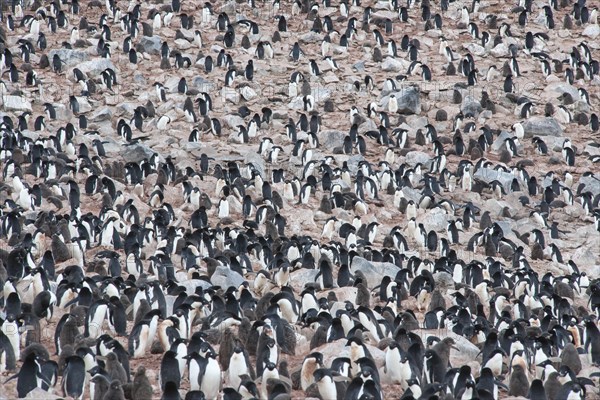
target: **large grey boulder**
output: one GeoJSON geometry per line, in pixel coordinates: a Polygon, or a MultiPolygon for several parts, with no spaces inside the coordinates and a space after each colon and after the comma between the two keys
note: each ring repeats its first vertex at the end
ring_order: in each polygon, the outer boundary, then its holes
{"type": "Polygon", "coordinates": [[[95,122],[99,122],[109,120],[112,118],[112,113],[111,108],[107,107],[103,107],[105,108],[100,109],[93,114],[90,118],[90,121],[95,122]]]}
{"type": "Polygon", "coordinates": [[[71,67],[88,59],[88,54],[84,51],[80,50],[68,49],[60,48],[62,49],[53,49],[49,51],[48,55],[48,59],[52,62],[54,55],[58,55],[61,60],[64,64],[63,66],[71,67]]]}
{"type": "MultiPolygon", "coordinates": [[[[469,340],[462,336],[458,335],[451,331],[447,330],[448,331],[444,331],[444,337],[450,337],[455,340],[455,345],[459,350],[452,349],[450,354],[451,356],[451,360],[455,361],[455,356],[459,356],[462,358],[470,360],[475,360],[480,352],[479,348],[469,341],[469,340]]],[[[418,332],[424,342],[426,342],[429,336],[439,336],[439,332],[436,330],[426,330],[424,329],[418,332]]],[[[452,363],[456,366],[456,362],[452,363]]]]}
{"type": "Polygon", "coordinates": [[[324,131],[319,134],[320,137],[319,140],[324,148],[331,151],[337,147],[342,147],[344,139],[346,135],[344,132],[335,130],[330,130],[328,131],[324,131]]]}
{"type": "Polygon", "coordinates": [[[208,80],[200,76],[197,76],[193,78],[192,85],[200,91],[203,92],[209,92],[215,88],[216,87],[214,83],[214,82],[208,80]]]}
{"type": "Polygon", "coordinates": [[[390,276],[393,280],[400,269],[400,268],[394,264],[386,262],[371,262],[359,256],[355,256],[352,261],[350,269],[353,274],[360,270],[364,275],[366,277],[369,288],[372,288],[380,284],[383,277],[386,276],[390,276]]]}
{"type": "Polygon", "coordinates": [[[323,36],[322,35],[318,33],[313,31],[309,31],[309,32],[304,34],[300,36],[300,42],[303,43],[314,43],[321,42],[323,38],[323,36]]]}
{"type": "Polygon", "coordinates": [[[359,154],[355,155],[353,155],[348,158],[347,163],[348,168],[351,174],[354,175],[358,172],[359,164],[366,159],[361,155],[359,154]]]}
{"type": "Polygon", "coordinates": [[[290,273],[290,284],[295,292],[301,293],[304,289],[307,283],[314,283],[319,270],[315,269],[300,268],[300,269],[290,273]]]}
{"type": "Polygon", "coordinates": [[[400,61],[395,59],[391,57],[387,57],[381,64],[381,67],[383,71],[388,72],[399,72],[403,70],[404,70],[404,65],[400,61]]]}
{"type": "Polygon", "coordinates": [[[249,150],[244,156],[244,163],[249,164],[251,163],[264,180],[267,178],[265,171],[265,164],[264,160],[260,155],[253,151],[249,150]]]}
{"type": "Polygon", "coordinates": [[[439,232],[445,231],[448,223],[448,214],[441,208],[438,207],[427,211],[427,213],[423,215],[420,221],[424,226],[428,230],[433,230],[439,232]]]}
{"type": "MultiPolygon", "coordinates": [[[[108,68],[115,69],[114,65],[110,59],[102,58],[96,58],[91,60],[78,63],[75,67],[85,74],[89,77],[96,77],[108,68]]],[[[117,82],[120,83],[118,79],[117,77],[117,82]]]]}
{"type": "Polygon", "coordinates": [[[505,140],[513,137],[513,135],[508,132],[503,130],[494,141],[491,146],[492,151],[497,152],[498,152],[502,149],[506,148],[505,145],[505,140]]]}
{"type": "Polygon", "coordinates": [[[412,167],[419,163],[423,165],[424,165],[431,160],[431,156],[428,154],[424,152],[418,151],[410,151],[406,154],[405,158],[405,162],[412,167]]]}
{"type": "Polygon", "coordinates": [[[600,36],[600,26],[597,24],[590,24],[583,30],[582,35],[594,39],[600,36]]]}
{"type": "Polygon", "coordinates": [[[585,186],[583,190],[583,192],[587,192],[588,191],[592,192],[595,196],[599,194],[600,192],[600,179],[596,176],[586,175],[588,176],[581,176],[580,180],[579,181],[579,185],[584,184],[585,186]]]}
{"type": "Polygon", "coordinates": [[[536,136],[562,136],[563,132],[562,128],[556,120],[552,117],[530,117],[523,125],[525,138],[530,138],[536,136]]]}
{"type": "Polygon", "coordinates": [[[560,82],[553,82],[546,85],[544,89],[545,92],[555,92],[557,98],[558,97],[565,93],[570,94],[573,99],[576,100],[580,98],[577,88],[570,84],[566,82],[558,81],[560,82]]]}
{"type": "Polygon", "coordinates": [[[236,288],[243,284],[244,278],[238,273],[225,266],[218,266],[210,279],[211,283],[215,286],[219,286],[224,289],[226,289],[232,286],[236,288]]]}
{"type": "Polygon", "coordinates": [[[147,158],[149,158],[155,153],[152,149],[145,145],[139,144],[135,144],[127,147],[126,146],[126,150],[122,152],[123,159],[127,162],[131,162],[138,163],[147,158]]]}
{"type": "Polygon", "coordinates": [[[482,110],[481,102],[475,98],[475,97],[471,95],[463,96],[463,100],[461,106],[461,110],[464,115],[471,115],[477,117],[482,110]]]}
{"type": "Polygon", "coordinates": [[[239,125],[245,125],[245,122],[242,117],[238,115],[228,114],[224,115],[221,119],[224,124],[225,125],[230,128],[235,128],[239,125]]]}
{"type": "MultiPolygon", "coordinates": [[[[347,340],[345,339],[339,339],[339,340],[326,344],[313,350],[322,353],[323,359],[325,365],[330,365],[333,360],[339,357],[350,357],[350,347],[346,346],[347,340]]],[[[366,345],[373,359],[378,367],[382,366],[385,359],[385,352],[376,347],[366,343],[366,345]]]]}
{"type": "Polygon", "coordinates": [[[147,37],[145,36],[141,38],[141,39],[138,45],[138,49],[143,52],[150,54],[159,54],[161,47],[162,43],[162,39],[158,36],[147,37]]]}
{"type": "Polygon", "coordinates": [[[419,114],[421,111],[420,92],[418,88],[413,86],[409,86],[405,87],[401,87],[399,90],[387,93],[381,100],[380,102],[382,109],[386,109],[389,101],[390,95],[394,94],[397,100],[398,106],[398,112],[405,114],[419,114]]]}
{"type": "Polygon", "coordinates": [[[32,103],[25,98],[20,96],[10,95],[5,95],[0,97],[0,103],[2,106],[3,110],[8,111],[17,111],[21,112],[25,111],[32,112],[32,103]]]}
{"type": "Polygon", "coordinates": [[[511,173],[503,172],[488,168],[479,168],[474,174],[473,176],[487,183],[497,180],[502,184],[507,192],[515,176],[511,173]]]}

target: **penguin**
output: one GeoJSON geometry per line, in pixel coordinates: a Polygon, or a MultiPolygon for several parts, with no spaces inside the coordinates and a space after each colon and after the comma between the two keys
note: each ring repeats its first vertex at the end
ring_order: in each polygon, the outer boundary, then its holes
{"type": "Polygon", "coordinates": [[[125,396],[124,393],[123,388],[120,381],[117,379],[111,381],[108,389],[103,398],[103,400],[125,400],[125,396]]]}
{"type": "Polygon", "coordinates": [[[169,350],[164,353],[161,361],[160,368],[159,383],[162,391],[166,392],[169,384],[174,386],[175,388],[179,388],[181,380],[181,377],[179,367],[179,363],[177,359],[177,353],[171,350],[169,350]]]}
{"type": "Polygon", "coordinates": [[[77,399],[81,399],[84,393],[86,378],[85,369],[85,363],[83,359],[77,355],[74,355],[67,358],[66,363],[66,367],[63,373],[62,387],[64,395],[70,397],[77,399]]]}
{"type": "Polygon", "coordinates": [[[311,384],[315,383],[315,379],[314,374],[316,370],[323,367],[323,358],[322,354],[317,352],[313,352],[305,357],[302,363],[300,374],[300,386],[303,391],[306,391],[311,384]]]}
{"type": "Polygon", "coordinates": [[[513,369],[510,377],[508,394],[512,396],[522,396],[524,397],[528,395],[529,387],[529,382],[527,377],[526,372],[521,364],[513,365],[513,369]]]}
{"type": "Polygon", "coordinates": [[[138,366],[138,367],[134,376],[132,385],[131,390],[131,396],[132,400],[141,400],[151,398],[153,393],[153,390],[149,380],[146,374],[146,368],[143,366],[138,366]]]}
{"type": "Polygon", "coordinates": [[[199,357],[200,361],[196,365],[197,370],[190,369],[190,381],[192,390],[200,390],[209,398],[216,398],[220,390],[221,378],[221,368],[216,359],[216,354],[210,349],[203,357],[199,357]]]}
{"type": "Polygon", "coordinates": [[[229,362],[229,368],[225,373],[226,381],[230,387],[239,387],[242,375],[248,375],[254,380],[254,371],[249,361],[248,353],[238,344],[233,348],[234,349],[229,362]]]}

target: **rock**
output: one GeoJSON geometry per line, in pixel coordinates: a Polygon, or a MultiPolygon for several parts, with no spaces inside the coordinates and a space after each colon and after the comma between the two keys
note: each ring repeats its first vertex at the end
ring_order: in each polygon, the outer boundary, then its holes
{"type": "Polygon", "coordinates": [[[413,200],[414,202],[419,203],[418,202],[422,196],[422,194],[417,190],[406,186],[401,189],[401,191],[405,198],[409,200],[413,200]]]}
{"type": "Polygon", "coordinates": [[[402,87],[399,91],[391,92],[386,95],[380,100],[380,104],[382,109],[387,109],[387,105],[389,100],[389,95],[394,94],[396,97],[398,105],[398,112],[406,114],[419,114],[421,110],[420,92],[418,88],[413,86],[409,86],[405,87],[402,87]]]}
{"type": "Polygon", "coordinates": [[[563,129],[553,117],[530,117],[523,125],[525,138],[530,138],[534,136],[562,136],[563,132],[563,129]]]}
{"type": "Polygon", "coordinates": [[[508,50],[508,45],[504,43],[500,43],[491,50],[491,54],[495,57],[497,58],[502,57],[508,55],[509,51],[508,50]]]}
{"type": "Polygon", "coordinates": [[[288,103],[288,108],[295,110],[302,110],[303,108],[303,100],[301,96],[298,96],[288,103]]]}
{"type": "MultiPolygon", "coordinates": [[[[476,359],[479,354],[480,349],[463,336],[458,335],[451,331],[444,331],[444,337],[450,337],[455,340],[455,344],[458,350],[454,349],[451,350],[451,360],[453,361],[453,365],[461,365],[455,362],[455,356],[458,355],[466,360],[472,360],[476,359]]],[[[424,329],[417,333],[420,334],[423,341],[425,344],[427,337],[432,336],[439,336],[439,332],[436,330],[424,330],[424,329]]]]}
{"type": "Polygon", "coordinates": [[[62,49],[53,49],[49,51],[48,55],[48,59],[52,62],[54,55],[58,55],[63,63],[63,67],[65,66],[70,67],[87,60],[89,55],[85,52],[86,51],[61,48],[62,49]]]}
{"type": "Polygon", "coordinates": [[[51,400],[60,399],[63,397],[56,395],[52,394],[38,387],[29,392],[26,396],[25,399],[47,400],[51,400]]]}
{"type": "Polygon", "coordinates": [[[322,41],[323,37],[322,35],[318,33],[313,31],[309,31],[309,32],[300,36],[299,41],[302,43],[315,43],[319,42],[320,43],[322,41]]]}
{"type": "Polygon", "coordinates": [[[244,156],[244,163],[248,164],[252,164],[257,171],[263,179],[267,179],[265,171],[265,166],[264,159],[258,154],[256,152],[249,149],[247,153],[244,156]]]}
{"type": "Polygon", "coordinates": [[[230,87],[223,87],[221,91],[221,95],[223,99],[234,104],[238,104],[240,100],[240,94],[234,89],[230,87]]]}
{"type": "Polygon", "coordinates": [[[440,272],[436,272],[433,276],[435,284],[436,289],[440,289],[442,292],[447,290],[451,290],[455,288],[455,283],[452,276],[448,272],[442,271],[440,272]]]}
{"type": "Polygon", "coordinates": [[[238,115],[227,114],[221,117],[222,122],[230,128],[235,128],[239,125],[245,125],[245,123],[243,119],[238,115]]]}
{"type": "Polygon", "coordinates": [[[396,275],[400,268],[394,264],[386,262],[371,262],[359,256],[355,256],[352,260],[351,266],[350,268],[352,273],[356,273],[357,271],[361,271],[367,279],[368,287],[372,288],[380,284],[383,277],[388,276],[395,280],[396,275]]]}
{"type": "Polygon", "coordinates": [[[252,100],[258,96],[255,90],[248,86],[245,86],[240,89],[240,94],[244,99],[244,100],[248,101],[252,100]]]}
{"type": "Polygon", "coordinates": [[[391,57],[387,57],[381,64],[381,69],[386,72],[399,72],[404,70],[405,69],[403,63],[396,59],[391,57]]]}
{"type": "Polygon", "coordinates": [[[430,161],[431,158],[430,155],[424,152],[418,151],[410,151],[406,154],[405,158],[405,162],[412,167],[419,163],[423,165],[430,161]]]}
{"type": "Polygon", "coordinates": [[[334,73],[330,71],[322,75],[322,78],[324,82],[328,84],[335,83],[339,82],[339,78],[334,73]]]}
{"type": "Polygon", "coordinates": [[[480,168],[474,173],[474,177],[482,180],[488,183],[497,180],[502,184],[507,192],[508,192],[514,176],[512,173],[508,173],[488,168],[480,168]]]}
{"type": "Polygon", "coordinates": [[[315,278],[319,271],[318,269],[310,269],[302,268],[290,273],[290,284],[295,292],[301,293],[305,289],[305,284],[311,282],[315,283],[315,278]]]}
{"type": "Polygon", "coordinates": [[[365,61],[360,61],[356,63],[355,63],[352,68],[359,72],[361,72],[365,70],[365,61]]]}
{"type": "Polygon", "coordinates": [[[358,166],[361,162],[365,160],[365,159],[362,155],[358,154],[357,155],[353,155],[348,158],[347,163],[349,170],[352,175],[355,175],[358,171],[358,166]]]}
{"type": "Polygon", "coordinates": [[[331,88],[325,87],[315,87],[311,89],[311,94],[314,98],[316,103],[317,102],[323,102],[329,99],[330,98],[333,91],[331,88]]]}
{"type": "Polygon", "coordinates": [[[592,176],[581,176],[581,177],[579,181],[579,185],[584,184],[585,186],[582,192],[586,192],[588,191],[592,192],[594,196],[600,194],[600,182],[599,178],[592,176]]]}
{"type": "Polygon", "coordinates": [[[159,54],[161,47],[162,43],[162,39],[158,36],[154,36],[150,37],[143,36],[140,41],[138,45],[141,51],[152,55],[159,54]]]}
{"type": "MultiPolygon", "coordinates": [[[[325,365],[331,365],[331,363],[335,358],[342,357],[350,357],[350,347],[346,346],[347,339],[342,339],[335,341],[316,348],[311,351],[320,352],[323,354],[323,360],[325,365]]],[[[373,359],[378,367],[382,366],[385,359],[385,352],[369,344],[366,345],[373,359]]]]}
{"type": "Polygon", "coordinates": [[[155,152],[152,149],[145,145],[139,144],[135,144],[126,147],[122,153],[123,159],[127,162],[139,163],[146,158],[150,158],[155,152]]]}
{"type": "Polygon", "coordinates": [[[191,45],[187,40],[182,38],[183,39],[176,39],[174,42],[177,48],[181,50],[186,50],[190,48],[191,46],[191,45]]]}
{"type": "Polygon", "coordinates": [[[600,155],[600,145],[599,145],[595,143],[590,143],[586,145],[583,151],[584,153],[590,156],[595,156],[600,155]]]}
{"type": "Polygon", "coordinates": [[[582,35],[594,39],[600,35],[600,26],[597,24],[590,24],[583,30],[582,35]]]}
{"type": "Polygon", "coordinates": [[[197,76],[193,78],[192,85],[200,91],[203,92],[208,92],[212,91],[215,87],[215,85],[213,82],[209,81],[204,78],[200,76],[197,76]]]}
{"type": "Polygon", "coordinates": [[[78,103],[79,103],[79,113],[82,114],[89,112],[93,109],[87,97],[81,97],[77,96],[76,98],[78,103]]]}
{"type": "Polygon", "coordinates": [[[99,110],[90,117],[90,121],[95,122],[99,122],[109,120],[112,118],[112,113],[111,108],[107,107],[104,108],[99,110]]]}
{"type": "MultiPolygon", "coordinates": [[[[104,58],[95,58],[95,59],[77,64],[78,65],[74,66],[90,77],[94,78],[98,76],[105,70],[108,68],[115,69],[115,67],[111,60],[104,58]]],[[[116,82],[120,83],[119,82],[118,77],[116,82]]]]}
{"type": "Polygon", "coordinates": [[[32,112],[32,106],[31,102],[24,98],[20,96],[10,95],[0,95],[0,101],[2,105],[3,110],[8,111],[15,111],[26,112],[24,111],[32,112]]]}
{"type": "Polygon", "coordinates": [[[141,86],[145,86],[147,83],[147,82],[144,76],[140,73],[136,73],[135,75],[134,73],[133,81],[141,86]]]}
{"type": "Polygon", "coordinates": [[[470,115],[477,117],[480,112],[482,111],[482,107],[480,102],[474,96],[470,95],[465,95],[463,99],[461,106],[461,110],[465,116],[470,115]]]}
{"type": "Polygon", "coordinates": [[[503,130],[494,141],[492,144],[491,148],[494,152],[498,152],[502,149],[506,147],[505,146],[504,140],[514,137],[508,132],[503,130]]]}
{"type": "Polygon", "coordinates": [[[484,47],[476,43],[468,43],[467,45],[463,45],[463,47],[467,49],[472,54],[478,56],[482,56],[486,54],[486,51],[484,47]]]}
{"type": "Polygon", "coordinates": [[[564,93],[570,94],[575,101],[580,98],[577,88],[570,84],[562,81],[553,82],[546,85],[544,89],[545,92],[555,92],[549,95],[558,97],[564,93]]]}
{"type": "Polygon", "coordinates": [[[505,207],[509,207],[510,205],[508,202],[494,199],[495,198],[490,198],[492,199],[487,199],[484,204],[484,208],[482,209],[489,211],[492,216],[499,215],[505,207]]]}
{"type": "Polygon", "coordinates": [[[343,145],[343,141],[346,133],[339,131],[331,130],[329,131],[324,131],[319,134],[319,140],[322,146],[327,149],[332,150],[343,145]]]}
{"type": "Polygon", "coordinates": [[[424,225],[427,230],[432,230],[440,232],[445,231],[447,226],[448,220],[448,215],[443,209],[439,208],[436,208],[429,210],[420,218],[420,222],[424,225]]]}
{"type": "Polygon", "coordinates": [[[224,290],[232,286],[236,288],[243,284],[244,278],[238,273],[225,266],[218,266],[210,279],[211,283],[215,286],[219,286],[224,290]]]}
{"type": "Polygon", "coordinates": [[[366,119],[364,122],[359,125],[358,130],[358,134],[362,135],[369,131],[375,131],[379,130],[377,125],[374,121],[370,119],[366,119]]]}

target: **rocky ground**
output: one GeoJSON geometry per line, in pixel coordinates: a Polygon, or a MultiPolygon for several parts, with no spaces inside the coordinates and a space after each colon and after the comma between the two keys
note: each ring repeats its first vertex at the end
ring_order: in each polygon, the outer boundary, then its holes
{"type": "MultiPolygon", "coordinates": [[[[28,116],[23,136],[51,148],[45,141],[70,122],[78,129],[72,141],[74,153],[63,143],[62,155],[48,158],[65,167],[76,167],[81,145],[87,145],[91,157],[97,154],[93,140],[103,140],[106,155],[101,157],[102,170],[96,174],[112,178],[125,200],[132,199],[142,219],[158,208],[150,201],[157,182],[165,183],[165,177],[153,172],[137,187],[126,182],[124,163],[141,163],[156,154],[161,163],[174,162],[178,181],[166,181],[162,203],[172,204],[176,218],[171,225],[189,229],[191,215],[197,208],[181,195],[184,179],[207,195],[212,206],[206,208],[210,228],[245,229],[241,198],[234,195],[223,196],[215,167],[236,161],[241,169],[251,165],[265,181],[272,181],[272,173],[283,169],[287,181],[297,176],[304,184],[302,155],[292,155],[296,143],[286,134],[286,124],[298,122],[302,114],[319,118],[318,142],[311,151],[317,166],[330,155],[332,169],[341,176],[331,177],[345,192],[353,192],[358,171],[368,162],[375,173],[417,168],[411,187],[397,182],[388,187],[379,187],[377,199],[365,194],[366,207],[323,209],[321,199],[332,196],[319,183],[305,204],[285,197],[285,182],[272,183],[272,189],[283,196],[279,213],[285,220],[285,237],[307,235],[326,245],[336,241],[342,245],[346,241],[337,234],[342,222],[351,222],[358,215],[362,224],[379,222],[377,233],[372,243],[360,242],[350,271],[365,273],[369,289],[375,289],[385,275],[395,276],[400,267],[373,262],[373,254],[389,246],[389,233],[398,226],[408,242],[407,257],[438,261],[439,251],[430,251],[411,232],[404,197],[419,204],[426,193],[421,179],[427,172],[439,179],[441,170],[435,171],[435,146],[423,137],[431,125],[445,154],[445,169],[455,177],[469,161],[474,189],[465,190],[467,178],[458,176],[454,191],[447,183],[435,194],[432,206],[416,210],[416,223],[447,239],[447,223],[463,218],[465,204],[472,203],[478,209],[476,221],[459,231],[457,242],[449,244],[466,266],[474,260],[485,263],[489,256],[482,246],[473,252],[466,247],[474,235],[484,230],[479,218],[487,212],[515,247],[503,245],[494,257],[512,271],[512,262],[517,246],[537,275],[574,276],[567,262],[571,259],[592,281],[600,275],[599,190],[600,135],[590,122],[598,111],[600,78],[586,76],[585,68],[597,69],[600,29],[596,21],[580,22],[573,14],[574,5],[566,0],[554,11],[555,28],[548,30],[542,1],[533,1],[524,26],[518,24],[522,9],[517,4],[482,1],[474,12],[471,2],[455,1],[443,12],[437,3],[429,4],[432,20],[422,20],[423,1],[407,9],[409,20],[403,23],[388,2],[362,1],[360,5],[351,5],[346,17],[335,1],[330,8],[319,2],[318,12],[308,12],[282,0],[277,8],[270,2],[213,2],[210,16],[204,12],[200,1],[184,0],[168,26],[164,26],[172,5],[162,1],[140,2],[139,34],[132,41],[137,54],[136,65],[122,49],[128,35],[112,17],[105,4],[81,2],[78,15],[69,11],[69,4],[61,4],[69,23],[51,33],[46,21],[53,15],[48,2],[46,20],[40,17],[47,48],[41,49],[27,18],[3,9],[5,19],[10,15],[14,20],[15,30],[5,30],[1,48],[11,52],[19,80],[12,81],[9,65],[2,65],[2,116],[10,117],[17,127],[19,116],[28,116]],[[216,62],[226,33],[217,29],[217,15],[227,13],[235,31],[235,43],[225,50],[238,73],[233,83],[226,85],[227,68],[215,66],[211,73],[205,68],[207,56],[216,62]],[[255,137],[239,139],[238,125],[246,128],[255,113],[262,117],[266,107],[272,111],[272,120],[263,122],[255,137]],[[550,202],[547,223],[541,223],[532,212],[543,210],[544,188],[552,187],[554,177],[561,187],[550,202]],[[105,14],[111,39],[102,39],[110,47],[110,58],[101,57],[98,48],[102,29],[97,23],[105,14]],[[485,45],[468,32],[470,27],[460,19],[463,6],[481,34],[488,31],[491,41],[485,45]],[[459,69],[468,53],[473,57],[477,84],[470,86],[459,69]],[[362,150],[354,143],[350,151],[344,149],[344,141],[354,122],[366,145],[362,150]],[[266,138],[282,148],[276,162],[268,159],[268,151],[261,156],[259,147],[266,138]],[[380,112],[387,112],[391,145],[380,144],[380,112]],[[142,131],[135,128],[132,118],[138,105],[155,112],[143,120],[142,131]],[[120,118],[132,126],[133,137],[141,140],[125,140],[116,132],[120,118]],[[536,254],[532,231],[540,230],[547,240],[542,257],[536,254]],[[339,44],[350,18],[356,18],[356,30],[346,47],[339,44]],[[209,156],[209,172],[183,178],[188,167],[200,171],[200,158],[209,156]],[[336,230],[331,240],[321,234],[328,217],[337,217],[336,230]],[[418,51],[418,65],[400,45],[406,35],[418,51]],[[203,116],[195,100],[209,94],[213,109],[203,116]],[[269,42],[274,56],[261,59],[256,54],[258,44],[269,42]],[[220,219],[217,208],[218,201],[224,196],[229,202],[230,214],[220,219]],[[563,154],[567,138],[575,154],[575,165],[569,166],[563,154]],[[336,31],[315,30],[315,19],[326,21],[329,16],[336,31]],[[189,121],[183,107],[186,99],[192,99],[197,121],[189,121]],[[517,169],[537,179],[538,194],[528,193],[528,180],[517,169]],[[482,149],[480,137],[484,127],[493,133],[488,149],[482,149]],[[108,89],[102,73],[112,68],[118,81],[108,89]],[[527,48],[526,33],[543,33],[547,38],[535,39],[533,48],[527,48]],[[547,55],[551,71],[546,77],[540,66],[540,53],[547,55]],[[180,17],[182,13],[195,18],[191,29],[183,29],[180,17]],[[29,40],[35,50],[24,61],[21,48],[29,40]],[[304,52],[297,62],[290,55],[296,41],[304,52]],[[539,155],[534,138],[542,138],[549,151],[539,155]],[[507,94],[504,87],[507,75],[513,74],[514,90],[507,94]],[[255,70],[251,81],[244,76],[244,70],[251,59],[255,70]],[[305,79],[292,88],[290,76],[301,71],[305,79]],[[191,61],[191,66],[177,67],[175,53],[191,61]],[[510,154],[505,140],[516,137],[516,154],[510,154]],[[253,33],[238,21],[252,20],[259,28],[253,33]],[[219,136],[211,130],[211,118],[223,125],[219,136]],[[288,31],[278,31],[278,16],[285,16],[288,31]],[[154,85],[157,82],[165,87],[166,99],[160,99],[154,85]],[[388,55],[389,43],[393,40],[398,48],[395,58],[388,55]],[[399,111],[389,109],[390,94],[395,94],[399,111]],[[321,74],[312,75],[309,60],[316,60],[321,74]],[[563,262],[553,257],[551,243],[561,250],[563,262]],[[346,162],[352,182],[344,181],[341,170],[346,162]],[[421,64],[430,68],[431,80],[423,80],[421,64]],[[510,67],[512,51],[518,63],[519,76],[510,67]],[[56,119],[45,115],[48,102],[56,110],[56,119]],[[152,12],[160,12],[161,26],[153,26],[152,12]],[[170,57],[161,57],[161,44],[168,43],[170,57]],[[371,7],[370,23],[362,23],[365,9],[371,7]],[[581,206],[586,192],[590,193],[590,209],[581,206]],[[36,117],[45,116],[44,127],[35,128],[36,117]],[[558,223],[558,237],[551,237],[551,224],[558,223]],[[177,87],[184,77],[188,88],[183,94],[177,87]],[[193,129],[199,129],[199,140],[189,141],[193,129]],[[406,145],[394,145],[405,130],[406,145]],[[333,57],[338,68],[332,68],[323,55],[333,57]],[[73,70],[78,69],[86,76],[79,83],[73,70]],[[304,109],[305,99],[314,102],[314,110],[304,109]],[[438,13],[443,26],[435,27],[433,16],[438,13]],[[35,82],[25,82],[27,73],[35,72],[35,82]],[[390,19],[393,29],[386,33],[385,20],[390,19]],[[565,71],[573,71],[572,83],[565,78],[565,71]],[[52,68],[56,54],[60,60],[60,68],[52,68]],[[196,43],[195,31],[201,32],[202,44],[196,43]],[[80,128],[80,117],[85,116],[87,128],[80,128]],[[575,50],[581,59],[570,65],[575,50]],[[374,104],[377,112],[369,116],[369,105],[374,104]],[[504,24],[510,26],[510,35],[502,33],[504,24]],[[386,43],[377,43],[376,29],[386,43]],[[534,103],[528,115],[523,104],[534,103]],[[351,108],[358,107],[359,116],[352,116],[351,108]],[[483,158],[490,161],[486,166],[477,163],[483,158]],[[446,44],[454,55],[447,57],[446,44]],[[574,196],[572,204],[568,201],[568,192],[574,196]]],[[[77,182],[81,191],[81,212],[99,216],[106,197],[101,190],[85,194],[84,183],[91,173],[65,168],[56,185],[64,192],[51,203],[45,194],[41,206],[23,207],[11,176],[16,167],[29,188],[36,184],[52,185],[44,176],[33,176],[26,150],[8,152],[6,141],[2,143],[4,175],[0,189],[3,222],[12,209],[34,221],[40,212],[70,213],[68,180],[77,182]]],[[[451,352],[451,365],[460,366],[469,363],[476,378],[481,370],[479,349],[469,340],[446,331],[418,329],[417,333],[455,336],[460,352],[451,352]]],[[[295,355],[283,355],[293,372],[310,351],[309,344],[315,330],[296,324],[298,346],[295,355]]],[[[162,353],[131,361],[133,372],[138,365],[146,365],[156,399],[161,396],[157,378],[162,353]]],[[[589,290],[576,287],[570,303],[579,325],[584,325],[580,307],[591,313],[589,290]]],[[[314,282],[317,269],[294,268],[290,281],[295,294],[299,296],[307,282],[314,282]]],[[[446,297],[446,307],[452,306],[451,293],[458,289],[448,271],[435,274],[437,287],[446,297]]],[[[65,311],[59,308],[42,330],[44,344],[53,355],[56,323],[65,311]]],[[[266,203],[256,178],[247,175],[245,191],[257,206],[266,203]]],[[[345,351],[345,340],[320,346],[326,364],[345,351]]],[[[397,311],[413,310],[422,323],[426,305],[407,295],[397,311]]],[[[355,301],[357,289],[351,286],[317,291],[320,298],[333,289],[339,301],[355,301]]],[[[382,379],[383,398],[401,398],[404,389],[382,379]]],[[[19,246],[19,239],[10,241],[4,224],[0,245],[6,254],[19,246]]],[[[51,249],[51,236],[44,235],[37,241],[36,263],[46,249],[51,249]]],[[[376,363],[383,366],[385,350],[372,340],[369,345],[376,363]]],[[[599,371],[583,353],[581,377],[599,371]]],[[[15,380],[3,386],[0,398],[16,398],[15,380]]],[[[222,278],[221,286],[238,285],[241,279],[234,271],[222,278]]],[[[86,251],[86,260],[97,260],[97,253],[110,247],[97,245],[86,251]]],[[[116,2],[122,15],[134,11],[135,2],[116,2]]],[[[156,250],[156,242],[143,249],[143,265],[156,250]]],[[[73,258],[56,264],[57,273],[74,263],[73,258]]],[[[249,254],[255,272],[263,268],[255,254],[249,254]]],[[[382,306],[376,290],[370,300],[371,307],[382,306]]],[[[598,398],[598,389],[588,385],[588,398],[598,398]]],[[[172,263],[178,268],[182,265],[180,254],[173,254],[172,263]]],[[[25,8],[24,14],[33,16],[39,4],[25,8]]],[[[243,278],[253,287],[255,273],[247,273],[243,278]]],[[[268,224],[260,224],[258,234],[268,234],[268,224]]],[[[25,222],[24,231],[34,233],[36,227],[25,222]]],[[[304,391],[294,390],[291,397],[304,398],[304,391]]],[[[297,139],[310,137],[298,127],[297,139]]],[[[182,382],[182,398],[188,387],[187,377],[182,382]]],[[[503,290],[490,287],[490,298],[503,290]]],[[[319,182],[323,174],[317,167],[314,175],[319,182]]],[[[482,299],[487,316],[493,311],[482,299]]],[[[206,262],[200,262],[200,272],[206,273],[206,262]]],[[[530,381],[536,377],[530,365],[530,381]]],[[[60,382],[54,391],[61,395],[60,382]]]]}

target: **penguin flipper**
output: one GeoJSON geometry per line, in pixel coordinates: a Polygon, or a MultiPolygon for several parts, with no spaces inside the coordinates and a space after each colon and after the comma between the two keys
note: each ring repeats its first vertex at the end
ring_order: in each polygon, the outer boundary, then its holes
{"type": "Polygon", "coordinates": [[[15,374],[6,380],[4,383],[5,384],[14,379],[18,377],[19,373],[17,373],[15,374]]]}

